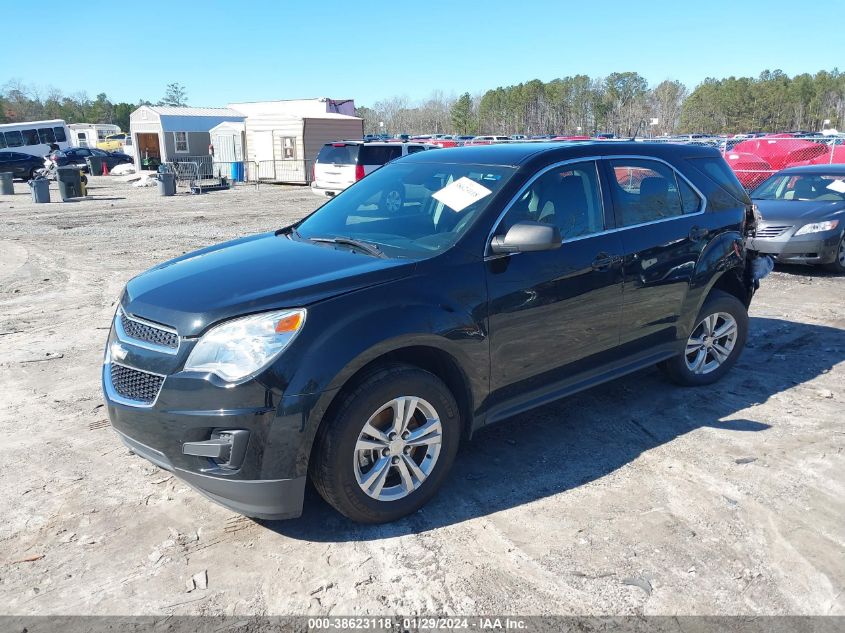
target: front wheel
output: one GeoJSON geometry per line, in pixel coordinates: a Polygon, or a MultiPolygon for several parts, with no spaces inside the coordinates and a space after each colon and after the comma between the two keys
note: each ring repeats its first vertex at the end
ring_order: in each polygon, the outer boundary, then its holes
{"type": "Polygon", "coordinates": [[[417,511],[437,492],[454,460],[460,438],[460,415],[455,399],[444,383],[428,371],[405,365],[392,365],[376,371],[342,398],[333,415],[319,429],[311,464],[311,479],[323,498],[338,511],[352,520],[367,523],[383,523],[392,521],[417,511]]]}
{"type": "Polygon", "coordinates": [[[660,368],[676,383],[687,386],[697,386],[711,384],[722,378],[738,360],[746,342],[748,330],[748,318],[746,306],[734,296],[715,289],[702,306],[693,329],[688,339],[683,353],[660,364],[660,368]]]}
{"type": "Polygon", "coordinates": [[[836,257],[832,263],[827,264],[827,268],[832,271],[841,274],[845,274],[845,234],[844,232],[837,249],[836,257]]]}

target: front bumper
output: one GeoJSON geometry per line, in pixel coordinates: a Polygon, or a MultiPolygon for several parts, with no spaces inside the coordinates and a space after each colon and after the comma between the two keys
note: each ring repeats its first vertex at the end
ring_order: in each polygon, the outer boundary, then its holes
{"type": "Polygon", "coordinates": [[[800,229],[800,225],[792,227],[776,237],[768,238],[762,238],[756,237],[750,240],[749,248],[770,256],[778,263],[823,264],[833,263],[837,256],[839,243],[842,237],[842,231],[838,228],[834,230],[795,236],[795,232],[800,229]]]}
{"type": "Polygon", "coordinates": [[[196,341],[182,338],[177,349],[165,354],[159,346],[141,343],[127,335],[117,320],[110,334],[102,374],[104,396],[110,421],[120,438],[132,451],[172,473],[214,501],[234,511],[251,517],[267,519],[295,518],[301,514],[313,428],[310,424],[315,404],[322,394],[287,395],[274,383],[272,366],[261,376],[238,385],[224,384],[216,376],[181,370],[196,341]],[[208,442],[221,434],[246,431],[247,440],[236,460],[217,459],[192,453],[188,445],[208,442]],[[127,398],[119,382],[117,366],[160,378],[156,392],[143,402],[127,398]]]}
{"type": "Polygon", "coordinates": [[[128,448],[138,455],[164,469],[169,471],[208,498],[226,508],[249,517],[271,520],[295,518],[301,516],[306,480],[305,476],[290,479],[268,480],[234,480],[207,475],[175,467],[163,453],[137,441],[117,430],[120,438],[128,448]]]}

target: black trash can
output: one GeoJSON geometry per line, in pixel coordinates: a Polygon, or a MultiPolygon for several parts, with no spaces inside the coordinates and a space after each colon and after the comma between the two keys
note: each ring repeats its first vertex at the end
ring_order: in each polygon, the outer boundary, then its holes
{"type": "Polygon", "coordinates": [[[50,203],[50,195],[49,180],[46,178],[36,178],[29,181],[29,185],[32,191],[32,199],[34,203],[50,203]]]}
{"type": "Polygon", "coordinates": [[[103,157],[97,156],[91,156],[86,158],[87,163],[89,172],[92,175],[98,176],[102,174],[103,168],[103,157]]]}
{"type": "Polygon", "coordinates": [[[159,195],[162,196],[173,196],[176,192],[176,185],[175,174],[171,172],[159,172],[157,175],[159,195]]]}
{"type": "Polygon", "coordinates": [[[60,196],[62,201],[83,196],[81,177],[81,170],[77,167],[61,167],[56,170],[56,178],[59,189],[60,196]]]}
{"type": "Polygon", "coordinates": [[[0,172],[0,195],[14,195],[13,178],[13,173],[9,172],[0,172]]]}

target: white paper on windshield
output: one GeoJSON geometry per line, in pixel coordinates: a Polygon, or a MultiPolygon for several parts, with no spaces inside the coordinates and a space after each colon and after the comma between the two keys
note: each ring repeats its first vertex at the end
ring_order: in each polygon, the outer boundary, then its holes
{"type": "Polygon", "coordinates": [[[836,179],[838,180],[834,180],[829,184],[828,184],[826,188],[834,191],[840,193],[845,193],[845,181],[836,179]]]}
{"type": "Polygon", "coordinates": [[[480,184],[466,177],[461,177],[433,194],[432,197],[458,213],[473,203],[491,194],[492,191],[480,184]]]}

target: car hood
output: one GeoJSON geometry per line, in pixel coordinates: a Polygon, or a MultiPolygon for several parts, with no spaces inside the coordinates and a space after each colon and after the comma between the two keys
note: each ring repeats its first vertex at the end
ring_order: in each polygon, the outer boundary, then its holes
{"type": "Polygon", "coordinates": [[[186,254],[146,271],[128,282],[122,301],[124,310],[139,317],[173,327],[183,336],[199,336],[209,325],[227,318],[278,308],[306,306],[320,300],[410,275],[416,266],[413,261],[398,259],[381,259],[340,247],[295,241],[283,235],[268,233],[228,242],[186,254]]]}
{"type": "Polygon", "coordinates": [[[753,199],[765,223],[777,223],[792,224],[805,223],[824,220],[834,213],[841,212],[845,206],[845,201],[813,201],[771,200],[753,199]]]}

